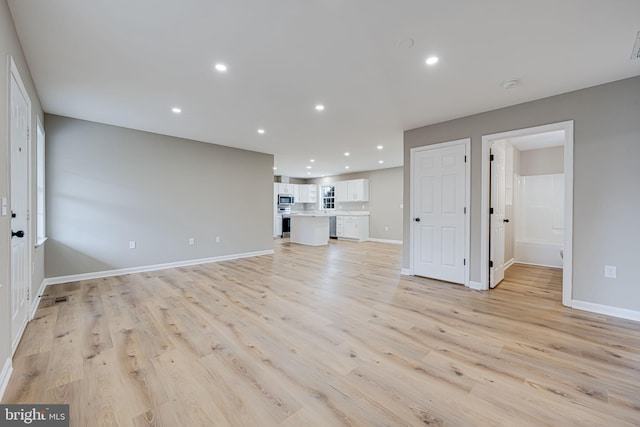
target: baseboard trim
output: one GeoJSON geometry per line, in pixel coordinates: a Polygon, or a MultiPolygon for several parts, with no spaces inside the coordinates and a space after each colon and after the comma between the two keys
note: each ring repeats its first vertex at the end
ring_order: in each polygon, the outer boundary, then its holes
{"type": "Polygon", "coordinates": [[[404,241],[400,240],[392,240],[386,239],[372,238],[367,239],[372,242],[382,243],[397,244],[402,245],[404,241]]]}
{"type": "Polygon", "coordinates": [[[0,373],[0,401],[2,401],[3,396],[6,389],[13,370],[12,365],[12,358],[7,358],[5,362],[2,370],[0,373]]]}
{"type": "Polygon", "coordinates": [[[486,290],[482,287],[482,283],[481,282],[471,281],[469,283],[469,288],[476,290],[486,290]]]}
{"type": "Polygon", "coordinates": [[[405,275],[409,276],[414,274],[413,273],[411,269],[402,268],[401,271],[401,275],[405,275]]]}
{"type": "Polygon", "coordinates": [[[251,252],[199,259],[168,263],[129,268],[109,270],[105,271],[47,278],[44,281],[45,286],[64,283],[124,275],[129,274],[146,272],[204,264],[267,255],[274,254],[274,249],[268,250],[251,252]]]}
{"type": "Polygon", "coordinates": [[[536,266],[552,268],[556,268],[560,269],[564,268],[562,266],[550,265],[533,263],[518,261],[519,260],[514,260],[513,264],[518,264],[536,266]]]}
{"type": "Polygon", "coordinates": [[[604,305],[578,300],[572,300],[572,308],[585,311],[621,318],[636,321],[640,321],[640,311],[633,310],[604,305]]]}
{"type": "Polygon", "coordinates": [[[37,292],[33,297],[32,305],[29,320],[31,320],[34,318],[41,299],[41,297],[44,293],[47,285],[46,280],[44,278],[37,292]]]}
{"type": "Polygon", "coordinates": [[[512,258],[510,260],[505,263],[505,270],[512,266],[515,262],[515,260],[516,259],[512,258]]]}

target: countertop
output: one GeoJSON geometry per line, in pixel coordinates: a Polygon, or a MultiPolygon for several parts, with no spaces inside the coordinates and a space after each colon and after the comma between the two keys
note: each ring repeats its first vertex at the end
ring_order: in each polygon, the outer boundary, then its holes
{"type": "Polygon", "coordinates": [[[291,217],[296,216],[323,217],[338,216],[368,216],[370,211],[300,211],[298,212],[292,212],[289,214],[291,217]]]}

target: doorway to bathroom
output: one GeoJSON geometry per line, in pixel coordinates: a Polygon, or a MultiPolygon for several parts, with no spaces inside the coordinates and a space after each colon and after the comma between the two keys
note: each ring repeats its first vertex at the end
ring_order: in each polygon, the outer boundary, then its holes
{"type": "Polygon", "coordinates": [[[482,170],[481,289],[489,289],[497,286],[504,277],[504,271],[515,263],[563,268],[563,305],[571,306],[572,263],[573,147],[573,121],[559,123],[483,136],[482,141],[482,170]]]}

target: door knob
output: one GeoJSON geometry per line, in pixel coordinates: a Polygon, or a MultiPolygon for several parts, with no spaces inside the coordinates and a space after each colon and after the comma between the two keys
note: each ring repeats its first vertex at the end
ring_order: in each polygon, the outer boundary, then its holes
{"type": "Polygon", "coordinates": [[[18,230],[20,231],[14,232],[12,230],[12,238],[14,237],[23,238],[25,234],[23,230],[18,230]]]}
{"type": "Polygon", "coordinates": [[[413,220],[416,222],[420,222],[420,218],[418,217],[413,220]]]}
{"type": "Polygon", "coordinates": [[[509,221],[509,219],[503,219],[504,224],[505,223],[508,223],[509,221]]]}

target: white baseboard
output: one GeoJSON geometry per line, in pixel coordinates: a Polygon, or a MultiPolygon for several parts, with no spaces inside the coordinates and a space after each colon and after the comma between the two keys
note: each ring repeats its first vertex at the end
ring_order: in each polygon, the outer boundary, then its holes
{"type": "Polygon", "coordinates": [[[397,244],[403,245],[403,241],[401,240],[392,240],[386,239],[372,238],[367,239],[372,242],[382,243],[397,244]]]}
{"type": "Polygon", "coordinates": [[[32,304],[31,311],[29,316],[29,320],[32,320],[34,317],[40,302],[41,298],[45,291],[46,285],[47,287],[46,279],[43,279],[43,280],[37,292],[33,297],[32,295],[32,304]]]}
{"type": "Polygon", "coordinates": [[[469,284],[469,288],[476,290],[486,290],[482,287],[482,283],[480,282],[470,281],[469,284]]]}
{"type": "Polygon", "coordinates": [[[411,269],[402,268],[401,271],[401,275],[413,275],[413,273],[411,269]]]}
{"type": "Polygon", "coordinates": [[[138,267],[110,270],[106,271],[54,277],[46,278],[43,283],[47,286],[57,284],[108,277],[137,273],[154,271],[166,269],[218,262],[258,256],[274,254],[274,249],[270,250],[251,252],[199,259],[176,262],[138,267]]]}
{"type": "Polygon", "coordinates": [[[561,269],[563,268],[562,266],[554,265],[541,264],[537,263],[524,262],[516,260],[513,262],[516,264],[527,265],[552,268],[557,268],[561,269]]]}
{"type": "Polygon", "coordinates": [[[505,270],[512,266],[515,262],[515,260],[516,259],[512,258],[506,262],[505,265],[505,270]]]}
{"type": "Polygon", "coordinates": [[[638,311],[627,309],[609,306],[578,300],[571,300],[572,308],[615,317],[636,321],[640,321],[640,311],[638,311]]]}
{"type": "Polygon", "coordinates": [[[11,358],[7,358],[2,369],[0,372],[0,402],[2,399],[7,386],[13,370],[12,366],[12,362],[11,358]]]}

